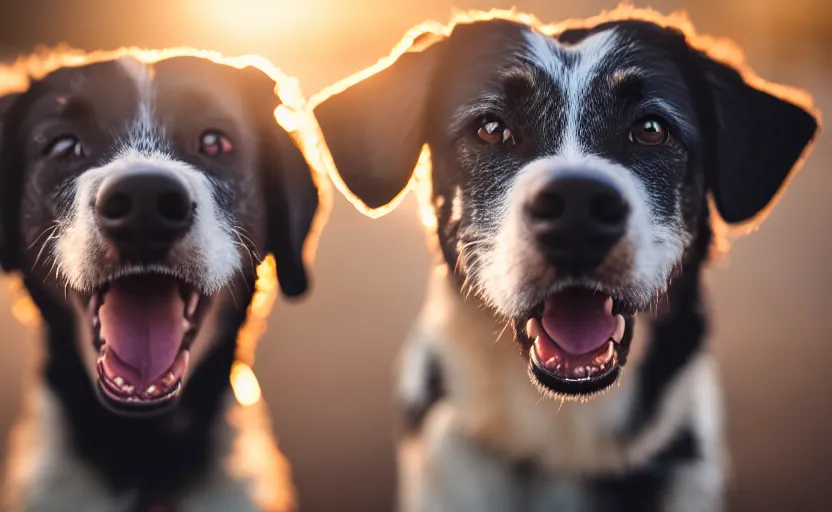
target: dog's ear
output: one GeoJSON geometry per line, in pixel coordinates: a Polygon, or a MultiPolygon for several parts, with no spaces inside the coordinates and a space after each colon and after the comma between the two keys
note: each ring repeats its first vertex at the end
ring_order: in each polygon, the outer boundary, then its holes
{"type": "Polygon", "coordinates": [[[305,261],[305,246],[311,230],[319,202],[318,191],[310,168],[303,155],[287,132],[275,122],[270,147],[265,149],[264,155],[271,151],[273,156],[267,161],[262,175],[268,219],[268,246],[275,258],[279,283],[284,294],[290,297],[301,296],[309,287],[309,262],[305,261]]]}
{"type": "Polygon", "coordinates": [[[245,68],[240,72],[244,79],[244,92],[251,105],[252,116],[257,120],[260,137],[260,182],[265,203],[267,249],[275,258],[278,281],[284,296],[295,297],[304,294],[309,287],[309,263],[305,259],[305,248],[318,207],[318,190],[309,165],[292,138],[275,120],[274,111],[280,102],[274,92],[275,82],[258,68],[245,68]]]}
{"type": "Polygon", "coordinates": [[[741,223],[752,219],[769,205],[783,185],[813,139],[818,127],[818,120],[809,109],[773,92],[770,87],[750,83],[734,68],[697,53],[713,103],[713,127],[708,135],[712,139],[706,142],[712,149],[716,167],[708,170],[709,182],[720,215],[727,223],[741,223]]]}
{"type": "Polygon", "coordinates": [[[12,190],[16,189],[15,183],[16,179],[14,174],[17,170],[10,168],[12,165],[8,138],[11,134],[9,114],[12,106],[21,94],[17,93],[0,96],[0,268],[6,271],[14,270],[17,251],[14,233],[13,224],[16,220],[17,216],[15,201],[12,201],[12,190]]]}
{"type": "Polygon", "coordinates": [[[340,178],[355,198],[371,209],[382,207],[392,201],[408,184],[426,139],[425,129],[428,115],[428,103],[434,71],[440,59],[444,43],[421,40],[414,43],[408,51],[398,57],[392,65],[325,99],[313,109],[340,178]]]}

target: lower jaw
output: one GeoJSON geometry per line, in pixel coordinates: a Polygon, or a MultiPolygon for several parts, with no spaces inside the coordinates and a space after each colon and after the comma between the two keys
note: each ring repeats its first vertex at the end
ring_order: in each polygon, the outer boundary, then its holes
{"type": "Polygon", "coordinates": [[[105,358],[115,356],[108,349],[106,344],[101,347],[100,354],[96,367],[97,373],[97,386],[102,404],[114,412],[124,415],[134,415],[145,416],[163,412],[176,404],[183,389],[183,375],[188,366],[189,352],[188,348],[182,347],[174,362],[167,372],[155,382],[140,390],[120,377],[111,377],[105,367],[105,358]]]}
{"type": "Polygon", "coordinates": [[[567,378],[548,369],[539,356],[535,347],[535,340],[530,338],[527,334],[527,321],[516,320],[514,324],[515,332],[515,337],[522,347],[522,351],[528,358],[528,371],[529,377],[543,395],[560,400],[581,402],[591,400],[608,391],[619,382],[623,368],[626,362],[633,336],[634,316],[625,316],[624,332],[619,342],[613,342],[614,351],[612,359],[605,369],[591,375],[587,374],[579,378],[567,378]]]}
{"type": "Polygon", "coordinates": [[[555,375],[547,369],[538,356],[536,350],[532,349],[529,352],[529,376],[544,392],[562,400],[584,401],[603,393],[613,386],[619,380],[621,373],[621,366],[618,361],[613,362],[608,369],[591,376],[580,378],[565,378],[555,375]]]}
{"type": "Polygon", "coordinates": [[[166,412],[175,406],[180,398],[183,385],[180,380],[174,388],[162,396],[152,400],[142,400],[119,397],[109,390],[106,383],[99,379],[97,385],[99,398],[102,405],[111,411],[122,416],[148,417],[166,412]]]}

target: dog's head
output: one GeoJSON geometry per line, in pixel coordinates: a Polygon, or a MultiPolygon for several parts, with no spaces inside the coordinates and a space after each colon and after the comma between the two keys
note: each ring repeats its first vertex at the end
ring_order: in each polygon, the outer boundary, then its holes
{"type": "Polygon", "coordinates": [[[4,270],[20,270],[50,329],[77,329],[90,375],[98,384],[104,403],[122,411],[157,410],[174,402],[193,354],[208,352],[215,333],[228,331],[250,302],[258,262],[269,253],[274,254],[280,286],[287,296],[301,295],[309,285],[302,251],[318,204],[317,187],[301,152],[273,117],[278,104],[275,80],[256,67],[237,68],[197,57],[179,56],[149,64],[129,57],[58,69],[31,84],[24,93],[2,97],[0,112],[0,209],[2,221],[0,256],[4,270]]]}
{"type": "Polygon", "coordinates": [[[683,32],[643,20],[629,19],[564,30],[551,36],[509,19],[458,24],[447,37],[423,36],[389,66],[316,104],[315,113],[344,186],[368,208],[380,208],[399,194],[407,184],[424,144],[428,144],[432,158],[432,204],[437,221],[438,237],[446,262],[493,312],[514,324],[534,381],[548,393],[566,397],[587,397],[615,383],[625,358],[635,313],[650,309],[664,295],[675,272],[682,270],[696,240],[708,230],[709,194],[723,220],[741,224],[759,215],[772,201],[814,135],[818,123],[809,108],[784,100],[745,80],[738,70],[714,59],[692,45],[683,32]]]}

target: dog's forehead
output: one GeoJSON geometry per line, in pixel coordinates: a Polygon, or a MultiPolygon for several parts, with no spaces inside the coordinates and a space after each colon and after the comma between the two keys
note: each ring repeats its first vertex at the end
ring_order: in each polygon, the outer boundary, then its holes
{"type": "Polygon", "coordinates": [[[34,83],[27,93],[28,103],[26,110],[27,118],[35,124],[43,118],[69,116],[76,114],[82,114],[107,122],[134,116],[139,93],[139,89],[135,80],[118,61],[106,61],[78,67],[64,67],[51,72],[42,79],[34,83]]]}
{"type": "Polygon", "coordinates": [[[563,90],[569,90],[581,86],[601,70],[612,65],[621,52],[622,48],[621,37],[614,27],[589,34],[582,39],[571,44],[567,44],[558,39],[530,30],[524,34],[525,45],[520,59],[543,71],[563,90]]]}
{"type": "Polygon", "coordinates": [[[199,105],[205,111],[239,115],[246,111],[245,104],[249,96],[255,94],[262,97],[263,93],[273,91],[273,86],[264,85],[259,91],[250,91],[242,75],[242,71],[223,64],[193,57],[176,57],[157,62],[153,67],[153,85],[155,102],[169,112],[176,112],[179,106],[183,107],[199,105]]]}

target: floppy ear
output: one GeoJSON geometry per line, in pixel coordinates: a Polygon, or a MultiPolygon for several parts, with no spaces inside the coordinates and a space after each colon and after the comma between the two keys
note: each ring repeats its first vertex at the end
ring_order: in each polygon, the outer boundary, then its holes
{"type": "Polygon", "coordinates": [[[263,164],[262,178],[266,204],[267,224],[267,243],[269,251],[274,255],[278,279],[281,289],[286,296],[293,297],[302,295],[309,287],[309,270],[304,259],[304,249],[318,206],[318,191],[312,176],[312,172],[303,155],[286,131],[273,121],[272,135],[266,143],[271,145],[263,151],[263,155],[271,155],[263,164]]]}
{"type": "Polygon", "coordinates": [[[352,194],[369,208],[374,209],[388,204],[405,188],[411,177],[426,139],[425,128],[428,115],[428,105],[433,73],[440,59],[442,42],[427,45],[422,41],[416,43],[405,53],[398,57],[392,65],[325,99],[314,108],[314,113],[341,179],[352,194]]]}
{"type": "Polygon", "coordinates": [[[710,185],[720,215],[727,223],[740,223],[752,219],[772,201],[814,137],[819,124],[813,113],[801,106],[745,81],[737,70],[699,53],[708,86],[711,91],[716,127],[714,138],[716,167],[708,170],[710,185]]]}
{"type": "Polygon", "coordinates": [[[15,176],[12,174],[17,171],[11,168],[12,164],[8,139],[11,131],[9,119],[9,112],[14,102],[22,94],[14,93],[0,97],[0,268],[6,271],[14,270],[17,250],[14,239],[16,230],[15,225],[17,216],[16,207],[16,201],[12,201],[13,195],[17,189],[15,176]]]}
{"type": "Polygon", "coordinates": [[[240,71],[244,79],[244,92],[251,105],[252,116],[257,120],[260,137],[260,184],[265,204],[266,230],[266,248],[275,258],[278,282],[284,295],[291,297],[299,296],[306,292],[309,286],[308,262],[304,260],[304,250],[318,206],[318,191],[311,170],[302,153],[290,136],[275,120],[274,110],[280,104],[274,92],[275,82],[257,68],[249,67],[240,71]]]}

